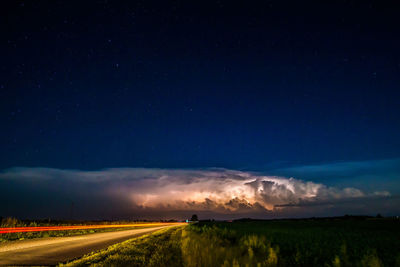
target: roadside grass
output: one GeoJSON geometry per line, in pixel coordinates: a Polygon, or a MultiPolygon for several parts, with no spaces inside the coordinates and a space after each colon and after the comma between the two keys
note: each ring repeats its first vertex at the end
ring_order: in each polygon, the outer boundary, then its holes
{"type": "MultiPolygon", "coordinates": [[[[126,230],[135,229],[140,229],[145,228],[148,226],[136,226],[132,225],[132,227],[110,228],[94,228],[90,229],[68,230],[48,231],[30,232],[10,233],[0,234],[0,243],[19,240],[31,239],[36,238],[57,237],[72,236],[89,234],[96,233],[126,230]]],[[[114,225],[132,223],[123,221],[119,222],[87,222],[83,223],[57,222],[26,222],[18,220],[14,218],[6,218],[1,221],[0,227],[27,227],[50,226],[63,226],[76,225],[74,226],[83,225],[110,224],[114,225]]],[[[148,227],[152,227],[150,223],[148,227]]]]}
{"type": "Polygon", "coordinates": [[[195,225],[190,225],[182,231],[181,250],[184,266],[192,267],[199,266],[272,266],[276,266],[278,262],[277,252],[279,252],[279,248],[271,246],[271,244],[264,236],[255,234],[239,236],[236,231],[226,228],[220,228],[214,225],[205,225],[201,226],[195,225]]]}
{"type": "Polygon", "coordinates": [[[151,234],[141,236],[109,247],[98,252],[93,252],[77,260],[64,264],[60,264],[59,266],[134,266],[139,266],[160,267],[167,266],[171,267],[178,266],[182,266],[182,260],[180,243],[182,232],[182,227],[178,226],[165,229],[162,229],[151,234]]]}
{"type": "Polygon", "coordinates": [[[100,251],[89,254],[80,259],[60,266],[168,266],[172,267],[179,266],[195,267],[200,266],[321,266],[369,266],[373,267],[386,266],[400,266],[400,222],[396,220],[328,220],[324,221],[302,220],[252,221],[232,222],[208,222],[192,224],[184,227],[178,227],[163,229],[152,234],[129,240],[100,251]]]}

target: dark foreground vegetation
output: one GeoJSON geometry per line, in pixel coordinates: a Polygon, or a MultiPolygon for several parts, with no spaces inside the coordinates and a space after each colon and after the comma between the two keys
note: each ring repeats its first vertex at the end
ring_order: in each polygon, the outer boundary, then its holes
{"type": "Polygon", "coordinates": [[[134,239],[112,246],[105,250],[91,254],[68,264],[72,266],[94,265],[131,266],[400,266],[400,221],[392,219],[334,219],[330,220],[286,220],[264,221],[208,222],[202,222],[183,227],[172,228],[159,231],[153,234],[134,239]]]}
{"type": "MultiPolygon", "coordinates": [[[[0,234],[0,243],[4,242],[36,238],[51,237],[55,237],[70,236],[104,232],[116,231],[134,229],[144,228],[147,226],[131,226],[133,227],[109,228],[96,228],[90,229],[68,230],[46,231],[34,232],[30,232],[8,233],[0,234]]],[[[0,223],[0,227],[40,227],[51,226],[92,225],[103,225],[108,224],[112,225],[127,224],[142,223],[142,221],[77,221],[55,220],[19,220],[15,218],[8,217],[1,220],[0,223]]],[[[153,225],[149,224],[149,228],[153,225]]],[[[147,223],[148,221],[144,222],[147,223]]]]}

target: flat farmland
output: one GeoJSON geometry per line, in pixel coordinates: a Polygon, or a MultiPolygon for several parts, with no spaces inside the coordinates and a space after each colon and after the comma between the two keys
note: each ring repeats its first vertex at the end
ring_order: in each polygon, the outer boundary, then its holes
{"type": "Polygon", "coordinates": [[[124,266],[128,265],[133,266],[400,266],[400,221],[393,219],[339,219],[311,220],[302,220],[243,221],[229,222],[202,222],[186,226],[160,230],[152,234],[129,240],[98,252],[89,254],[82,258],[66,264],[70,266],[81,266],[89,264],[124,266]]]}

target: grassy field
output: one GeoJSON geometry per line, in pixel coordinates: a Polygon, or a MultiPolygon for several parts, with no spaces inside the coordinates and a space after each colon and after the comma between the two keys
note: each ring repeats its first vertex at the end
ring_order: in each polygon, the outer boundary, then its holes
{"type": "MultiPolygon", "coordinates": [[[[93,222],[86,221],[86,222],[54,221],[21,221],[14,218],[6,218],[1,221],[0,227],[29,227],[46,226],[50,226],[91,225],[100,225],[109,224],[113,225],[124,224],[133,224],[133,227],[109,228],[97,228],[89,229],[52,231],[30,232],[10,233],[0,234],[0,242],[6,242],[18,240],[30,239],[34,238],[53,237],[71,236],[87,234],[105,232],[127,230],[131,229],[135,229],[146,228],[146,226],[134,226],[134,223],[130,222],[122,221],[110,222],[106,221],[100,222],[99,221],[93,222]]],[[[152,227],[151,223],[149,223],[149,227],[152,227]]]]}
{"type": "Polygon", "coordinates": [[[266,221],[218,222],[197,223],[192,225],[159,231],[153,234],[124,242],[97,253],[93,253],[67,265],[72,266],[94,265],[133,266],[391,266],[400,266],[400,224],[399,220],[375,219],[366,220],[288,220],[266,221]]]}

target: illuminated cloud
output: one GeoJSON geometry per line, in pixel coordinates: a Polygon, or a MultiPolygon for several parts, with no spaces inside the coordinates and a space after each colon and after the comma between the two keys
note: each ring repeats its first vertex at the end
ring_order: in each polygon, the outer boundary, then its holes
{"type": "Polygon", "coordinates": [[[8,202],[7,213],[2,215],[10,215],[18,210],[20,214],[25,206],[25,216],[29,216],[28,208],[34,214],[47,217],[67,217],[68,209],[76,209],[77,216],[94,218],[107,217],[180,217],[191,212],[198,212],[210,217],[247,216],[257,217],[292,216],[313,216],[325,209],[352,207],[361,212],[369,212],[359,206],[364,203],[363,207],[372,201],[376,203],[383,200],[393,200],[388,191],[364,192],[360,189],[349,187],[343,188],[329,187],[324,184],[290,178],[263,175],[258,173],[221,169],[192,170],[127,168],[108,169],[97,171],[66,170],[43,168],[14,168],[0,172],[0,186],[11,189],[0,198],[2,203],[8,202]],[[56,210],[57,203],[62,206],[62,210],[56,210]],[[16,196],[23,199],[28,198],[26,204],[16,196]],[[358,203],[355,208],[353,203],[358,203]]]}

